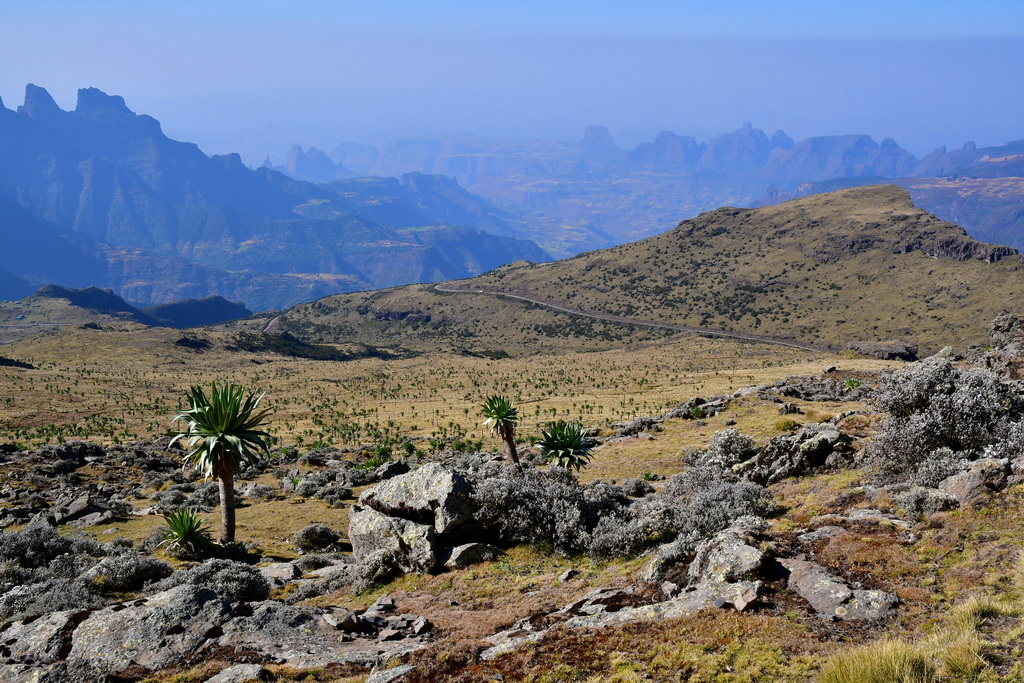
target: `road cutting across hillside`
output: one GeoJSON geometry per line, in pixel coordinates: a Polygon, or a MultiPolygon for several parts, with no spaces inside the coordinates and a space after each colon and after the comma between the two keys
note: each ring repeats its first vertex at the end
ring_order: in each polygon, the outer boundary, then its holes
{"type": "Polygon", "coordinates": [[[462,289],[441,283],[434,285],[435,290],[446,293],[475,294],[489,295],[516,299],[539,305],[573,315],[605,321],[639,326],[672,330],[698,335],[728,338],[759,343],[765,343],[814,352],[828,351],[829,349],[778,339],[744,333],[638,320],[615,315],[596,312],[588,312],[569,308],[561,304],[518,293],[480,289],[476,288],[462,289]]]}

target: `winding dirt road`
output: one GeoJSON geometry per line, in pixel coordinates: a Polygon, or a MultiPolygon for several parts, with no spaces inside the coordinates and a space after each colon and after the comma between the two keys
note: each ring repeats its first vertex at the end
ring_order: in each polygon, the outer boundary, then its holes
{"type": "Polygon", "coordinates": [[[561,304],[520,294],[472,288],[460,288],[443,284],[437,284],[433,287],[438,291],[448,293],[479,294],[517,299],[546,307],[573,315],[611,322],[678,331],[703,336],[721,337],[753,342],[771,344],[815,352],[827,351],[827,349],[805,344],[738,332],[730,332],[712,329],[643,321],[610,314],[587,312],[569,308],[561,304]]]}

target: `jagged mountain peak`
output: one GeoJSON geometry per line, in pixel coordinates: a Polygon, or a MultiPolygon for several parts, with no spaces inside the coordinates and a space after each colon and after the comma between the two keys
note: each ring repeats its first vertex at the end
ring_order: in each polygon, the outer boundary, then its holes
{"type": "Polygon", "coordinates": [[[73,111],[78,115],[90,117],[108,116],[129,117],[134,117],[135,113],[128,108],[123,97],[115,95],[109,95],[94,87],[78,89],[76,109],[73,111]]]}
{"type": "Polygon", "coordinates": [[[30,118],[38,118],[63,112],[48,91],[44,88],[31,83],[26,85],[24,103],[22,106],[18,108],[18,112],[27,114],[30,118]]]}
{"type": "Polygon", "coordinates": [[[772,148],[781,148],[785,150],[791,149],[795,143],[794,139],[788,135],[782,130],[782,129],[778,129],[770,138],[770,144],[772,148]]]}
{"type": "Polygon", "coordinates": [[[613,139],[607,126],[597,125],[588,125],[585,129],[580,145],[587,148],[612,148],[616,147],[613,139]]]}

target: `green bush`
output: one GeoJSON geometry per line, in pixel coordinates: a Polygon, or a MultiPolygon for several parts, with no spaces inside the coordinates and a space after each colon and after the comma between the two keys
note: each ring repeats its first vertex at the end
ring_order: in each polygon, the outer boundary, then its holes
{"type": "Polygon", "coordinates": [[[541,440],[536,444],[543,458],[551,464],[578,471],[588,464],[591,456],[591,445],[585,434],[581,423],[560,420],[548,424],[542,432],[541,440]]]}
{"type": "Polygon", "coordinates": [[[165,526],[161,531],[163,539],[160,545],[165,545],[168,553],[173,554],[200,555],[212,542],[208,527],[203,526],[203,521],[199,518],[197,509],[183,508],[164,515],[165,526]]]}

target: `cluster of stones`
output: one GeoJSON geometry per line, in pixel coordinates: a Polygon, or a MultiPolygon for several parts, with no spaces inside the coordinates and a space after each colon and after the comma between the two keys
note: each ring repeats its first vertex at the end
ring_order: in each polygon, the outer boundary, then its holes
{"type": "Polygon", "coordinates": [[[199,660],[212,653],[243,652],[261,662],[283,664],[299,668],[316,668],[335,663],[354,663],[368,668],[425,646],[432,628],[427,618],[397,613],[395,603],[385,595],[365,610],[352,611],[341,607],[317,608],[285,605],[277,601],[235,602],[203,587],[186,584],[149,596],[100,609],[50,613],[38,618],[8,623],[0,634],[0,678],[6,681],[87,680],[108,677],[133,677],[199,660]]]}
{"type": "MultiPolygon", "coordinates": [[[[600,628],[643,620],[686,617],[705,609],[732,609],[743,611],[758,602],[765,581],[784,580],[788,588],[804,599],[815,612],[824,619],[850,621],[873,621],[886,617],[897,605],[898,597],[885,591],[856,589],[817,564],[802,558],[777,558],[764,548],[772,546],[763,535],[768,526],[763,520],[749,517],[737,520],[731,527],[700,543],[686,571],[684,585],[662,580],[653,586],[599,588],[549,614],[529,617],[486,639],[492,645],[481,654],[484,660],[490,659],[541,639],[554,624],[572,628],[600,628]],[[650,594],[662,598],[650,600],[650,594]]],[[[644,572],[646,578],[655,583],[666,572],[653,562],[644,572]]]]}

